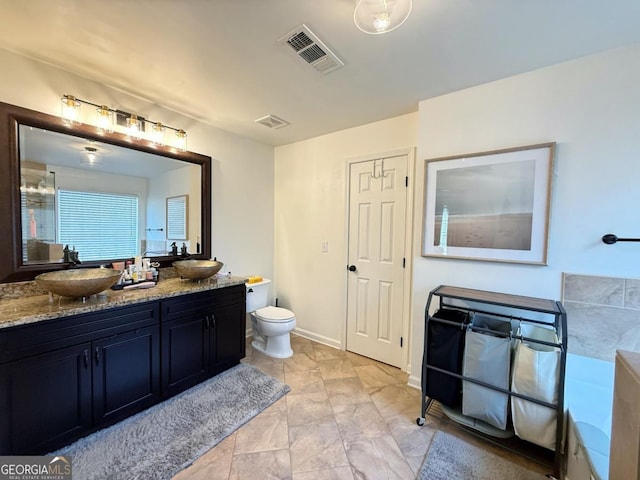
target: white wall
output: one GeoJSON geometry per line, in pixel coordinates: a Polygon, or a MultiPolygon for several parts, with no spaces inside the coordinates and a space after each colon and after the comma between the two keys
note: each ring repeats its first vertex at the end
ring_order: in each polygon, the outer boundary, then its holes
{"type": "Polygon", "coordinates": [[[315,339],[340,347],[345,326],[346,304],[346,207],[347,160],[356,157],[366,157],[415,146],[417,122],[417,114],[410,114],[275,148],[275,265],[276,281],[273,293],[278,297],[280,305],[293,309],[297,319],[297,329],[315,339]],[[323,254],[320,250],[322,241],[328,241],[328,252],[323,254]]]}
{"type": "MultiPolygon", "coordinates": [[[[220,130],[209,125],[162,108],[143,99],[145,92],[138,92],[139,96],[128,95],[92,81],[12,53],[5,50],[0,50],[0,64],[2,68],[2,78],[0,82],[0,101],[55,115],[60,115],[60,98],[62,94],[71,94],[83,99],[132,112],[175,127],[185,129],[189,134],[189,150],[212,157],[212,254],[225,263],[225,270],[230,270],[235,274],[260,274],[271,277],[273,271],[274,233],[273,210],[273,147],[266,145],[220,130]]],[[[136,92],[136,79],[132,79],[130,91],[136,92]]]]}
{"type": "Polygon", "coordinates": [[[640,115],[640,47],[622,49],[565,63],[420,102],[416,178],[424,179],[424,159],[553,141],[558,142],[552,201],[548,266],[532,266],[420,257],[423,207],[423,181],[417,181],[415,201],[413,286],[412,382],[418,385],[423,346],[424,309],[428,292],[440,284],[445,284],[556,299],[561,299],[561,272],[623,277],[640,277],[640,244],[631,243],[608,246],[600,241],[603,234],[612,233],[622,237],[640,237],[640,213],[640,115]]]}

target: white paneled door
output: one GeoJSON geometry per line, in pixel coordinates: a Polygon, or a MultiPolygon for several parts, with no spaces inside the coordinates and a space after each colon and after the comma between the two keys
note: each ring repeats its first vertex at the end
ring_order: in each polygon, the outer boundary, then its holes
{"type": "Polygon", "coordinates": [[[347,350],[399,367],[403,364],[402,346],[405,247],[407,185],[407,154],[393,157],[350,164],[349,219],[347,338],[347,350]]]}

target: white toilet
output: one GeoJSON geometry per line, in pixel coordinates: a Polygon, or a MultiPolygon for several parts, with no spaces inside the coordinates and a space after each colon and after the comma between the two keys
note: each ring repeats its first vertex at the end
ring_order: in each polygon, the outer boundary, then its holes
{"type": "Polygon", "coordinates": [[[294,313],[287,309],[279,307],[268,306],[269,285],[272,280],[264,279],[260,282],[246,284],[247,293],[246,298],[246,311],[250,314],[253,336],[252,347],[268,356],[279,358],[289,358],[293,353],[290,343],[290,333],[296,325],[296,319],[294,313]]]}

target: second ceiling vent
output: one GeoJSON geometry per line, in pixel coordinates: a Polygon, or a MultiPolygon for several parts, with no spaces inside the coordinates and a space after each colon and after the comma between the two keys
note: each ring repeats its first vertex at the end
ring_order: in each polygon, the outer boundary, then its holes
{"type": "Polygon", "coordinates": [[[279,44],[285,46],[307,63],[321,73],[325,74],[342,67],[345,64],[319,40],[309,29],[305,24],[301,25],[278,40],[279,44]]]}
{"type": "Polygon", "coordinates": [[[274,115],[269,114],[255,120],[255,122],[263,125],[273,129],[278,129],[286,126],[290,124],[290,123],[274,115]]]}

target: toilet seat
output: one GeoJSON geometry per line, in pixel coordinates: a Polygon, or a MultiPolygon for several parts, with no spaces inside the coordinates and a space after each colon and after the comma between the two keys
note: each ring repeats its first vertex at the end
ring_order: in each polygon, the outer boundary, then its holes
{"type": "Polygon", "coordinates": [[[259,309],[255,311],[255,314],[258,319],[264,322],[277,323],[284,323],[295,319],[294,313],[287,309],[280,307],[268,306],[259,309]]]}

